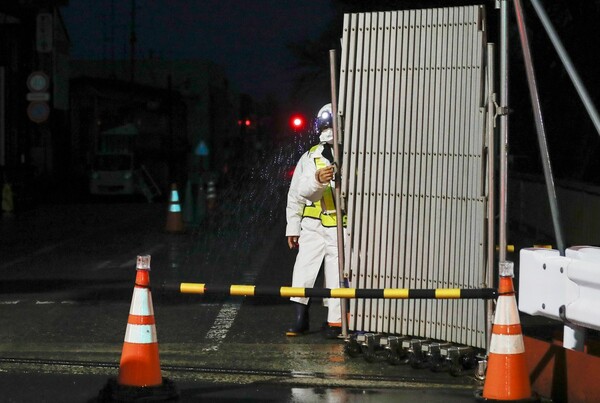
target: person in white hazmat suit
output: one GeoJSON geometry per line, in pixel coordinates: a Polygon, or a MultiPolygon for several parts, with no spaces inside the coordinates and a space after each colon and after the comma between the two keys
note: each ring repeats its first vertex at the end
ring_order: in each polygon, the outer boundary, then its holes
{"type": "MultiPolygon", "coordinates": [[[[287,224],[286,233],[289,249],[298,248],[298,253],[293,270],[292,287],[313,288],[322,263],[324,263],[325,288],[339,288],[340,283],[339,278],[336,211],[334,201],[334,171],[332,150],[333,136],[331,104],[326,104],[320,110],[317,116],[316,127],[319,134],[319,143],[303,154],[296,166],[289,189],[286,211],[287,224]]],[[[294,324],[286,332],[286,336],[299,336],[309,331],[309,298],[291,297],[296,313],[294,324]]],[[[327,323],[324,334],[328,338],[336,338],[341,332],[341,312],[340,299],[330,299],[326,300],[328,308],[327,323]]]]}

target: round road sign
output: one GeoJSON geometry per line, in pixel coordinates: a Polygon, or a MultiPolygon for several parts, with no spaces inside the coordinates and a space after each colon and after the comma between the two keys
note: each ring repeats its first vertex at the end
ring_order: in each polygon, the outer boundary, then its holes
{"type": "Polygon", "coordinates": [[[48,90],[49,84],[49,78],[44,72],[40,71],[35,71],[28,76],[27,82],[27,86],[31,92],[43,92],[48,90]]]}
{"type": "Polygon", "coordinates": [[[30,119],[31,120],[36,123],[41,123],[47,120],[49,116],[50,112],[50,108],[46,102],[39,101],[35,101],[30,103],[27,109],[27,114],[30,119]]]}

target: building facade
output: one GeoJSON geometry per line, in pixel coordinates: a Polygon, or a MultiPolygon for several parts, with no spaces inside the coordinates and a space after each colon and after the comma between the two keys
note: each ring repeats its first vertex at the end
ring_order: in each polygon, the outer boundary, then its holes
{"type": "Polygon", "coordinates": [[[26,204],[34,198],[40,183],[47,183],[48,178],[64,175],[69,169],[65,156],[68,152],[69,62],[70,40],[58,7],[68,5],[67,0],[20,0],[0,3],[0,166],[2,170],[2,181],[11,183],[21,204],[26,204]]]}

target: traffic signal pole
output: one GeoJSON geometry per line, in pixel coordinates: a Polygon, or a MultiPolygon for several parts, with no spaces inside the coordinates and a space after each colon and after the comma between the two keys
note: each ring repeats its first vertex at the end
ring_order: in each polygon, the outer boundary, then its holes
{"type": "MultiPolygon", "coordinates": [[[[335,171],[335,206],[336,210],[338,259],[339,279],[340,288],[347,288],[346,279],[344,275],[344,268],[345,264],[344,253],[344,238],[341,200],[341,184],[339,150],[339,145],[340,139],[338,127],[337,102],[337,88],[336,51],[332,48],[329,52],[330,60],[331,94],[333,142],[333,151],[335,171]]],[[[342,331],[341,335],[346,339],[348,336],[348,326],[347,303],[347,299],[341,299],[341,311],[342,331]]]]}

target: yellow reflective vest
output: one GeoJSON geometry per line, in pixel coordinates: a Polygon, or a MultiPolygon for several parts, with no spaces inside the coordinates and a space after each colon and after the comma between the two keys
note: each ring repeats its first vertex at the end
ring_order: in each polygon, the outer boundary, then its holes
{"type": "MultiPolygon", "coordinates": [[[[334,201],[333,190],[330,183],[325,190],[321,199],[321,200],[309,205],[305,205],[302,216],[321,220],[322,226],[329,227],[336,227],[337,225],[335,199],[334,201]]],[[[314,160],[317,170],[327,166],[326,160],[320,156],[316,156],[314,160]]],[[[343,226],[345,227],[347,223],[347,217],[344,213],[343,218],[343,226]]],[[[315,152],[320,145],[315,145],[310,150],[311,153],[315,152]]]]}

